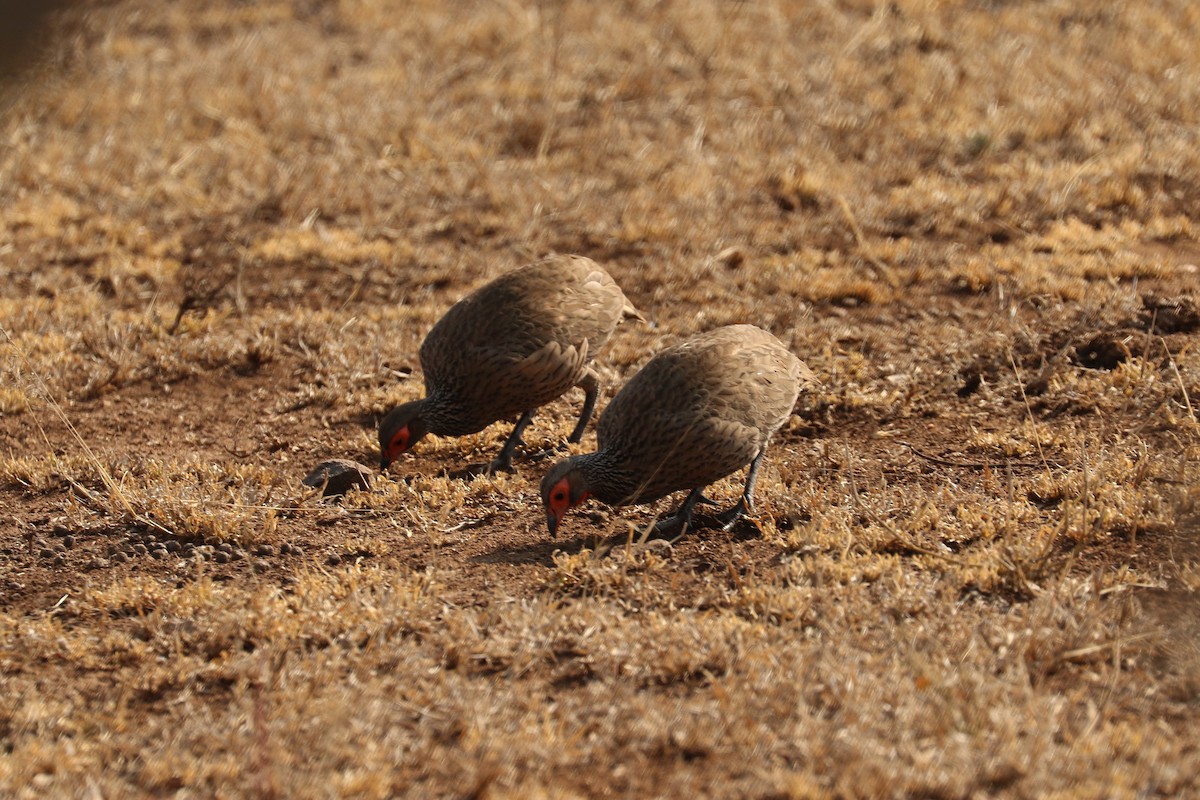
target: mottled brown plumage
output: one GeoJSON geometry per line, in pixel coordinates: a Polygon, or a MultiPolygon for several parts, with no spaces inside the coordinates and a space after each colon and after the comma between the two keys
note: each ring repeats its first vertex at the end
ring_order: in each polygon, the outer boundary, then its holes
{"type": "Polygon", "coordinates": [[[677,515],[662,525],[663,529],[688,525],[694,504],[704,501],[703,487],[750,464],[742,500],[719,517],[729,524],[752,507],[754,480],[769,438],[789,417],[802,385],[813,379],[810,369],[770,334],[751,325],[734,325],[701,334],[660,352],[626,384],[604,411],[597,426],[598,451],[565,459],[554,466],[542,482],[542,496],[552,536],[566,511],[591,496],[611,506],[650,502],[682,489],[692,490],[677,515]]]}
{"type": "Polygon", "coordinates": [[[584,408],[569,441],[579,441],[594,408],[599,386],[598,374],[588,366],[624,317],[641,317],[609,275],[592,260],[578,256],[556,256],[511,271],[459,301],[432,327],[419,352],[427,397],[394,408],[380,424],[381,470],[428,432],[453,437],[477,432],[499,420],[521,418],[491,469],[508,469],[514,450],[535,409],[555,399],[576,385],[585,391],[584,408]]]}

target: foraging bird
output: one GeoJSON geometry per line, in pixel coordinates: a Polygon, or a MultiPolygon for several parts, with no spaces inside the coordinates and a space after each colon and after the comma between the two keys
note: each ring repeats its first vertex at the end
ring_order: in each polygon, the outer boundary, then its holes
{"type": "Polygon", "coordinates": [[[815,380],[809,368],[770,334],[752,325],[731,325],[698,335],[660,352],[622,388],[602,414],[597,426],[598,451],[574,456],[555,464],[542,481],[541,492],[550,534],[554,538],[566,512],[590,497],[611,505],[647,503],[682,489],[691,490],[678,512],[658,525],[659,532],[688,529],[695,504],[711,502],[701,494],[705,486],[750,464],[744,490],[738,503],[717,517],[726,528],[752,508],[754,484],[768,441],[789,417],[803,384],[815,380]]]}
{"type": "Polygon", "coordinates": [[[535,410],[577,386],[586,393],[579,421],[567,440],[578,443],[593,412],[599,389],[599,376],[588,364],[624,318],[642,318],[607,272],[590,259],[579,256],[556,256],[511,271],[457,302],[431,329],[419,351],[427,396],[392,409],[380,423],[381,471],[428,433],[453,437],[478,432],[497,420],[520,418],[498,456],[487,467],[489,471],[509,469],[514,451],[535,410]]]}

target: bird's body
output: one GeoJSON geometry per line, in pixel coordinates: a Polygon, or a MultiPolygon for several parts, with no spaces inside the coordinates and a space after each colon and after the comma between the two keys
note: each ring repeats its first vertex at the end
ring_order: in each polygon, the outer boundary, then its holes
{"type": "Polygon", "coordinates": [[[641,317],[609,275],[592,260],[577,256],[556,256],[513,270],[457,302],[431,329],[419,351],[427,397],[395,408],[380,425],[381,463],[382,468],[427,432],[453,437],[478,432],[496,421],[520,417],[517,427],[494,467],[506,467],[521,433],[535,409],[579,385],[586,393],[584,412],[571,440],[577,442],[593,410],[599,379],[588,363],[607,341],[623,317],[641,317]]]}
{"type": "Polygon", "coordinates": [[[566,459],[551,470],[541,486],[549,517],[590,496],[611,505],[651,502],[681,489],[693,490],[682,510],[689,517],[692,505],[702,500],[701,489],[749,464],[751,469],[740,510],[749,509],[757,466],[772,434],[788,419],[803,383],[812,380],[812,372],[771,334],[751,325],[735,325],[700,334],[659,353],[623,387],[605,410],[597,426],[597,451],[566,459]],[[566,504],[554,509],[554,488],[563,490],[566,504]]]}

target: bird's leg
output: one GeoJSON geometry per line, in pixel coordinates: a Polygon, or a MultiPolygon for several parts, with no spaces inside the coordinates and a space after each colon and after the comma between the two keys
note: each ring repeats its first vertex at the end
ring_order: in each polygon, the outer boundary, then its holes
{"type": "Polygon", "coordinates": [[[702,494],[703,487],[698,487],[691,491],[678,511],[672,516],[657,523],[654,528],[655,534],[660,536],[678,533],[681,537],[689,529],[695,505],[706,502],[711,503],[702,494]]]}
{"type": "Polygon", "coordinates": [[[516,424],[511,434],[496,458],[487,465],[487,472],[492,473],[503,471],[511,471],[512,457],[517,446],[522,443],[522,433],[530,423],[534,414],[532,410],[524,413],[516,424]]]}
{"type": "Polygon", "coordinates": [[[753,513],[753,493],[758,471],[765,452],[765,446],[752,461],[747,476],[743,493],[738,502],[731,508],[717,515],[717,520],[724,530],[729,530],[744,514],[753,513]]]}
{"type": "Polygon", "coordinates": [[[599,390],[599,375],[589,367],[576,385],[585,391],[585,398],[578,423],[568,438],[568,442],[577,443],[581,441],[587,425],[594,411],[597,402],[599,390]]]}

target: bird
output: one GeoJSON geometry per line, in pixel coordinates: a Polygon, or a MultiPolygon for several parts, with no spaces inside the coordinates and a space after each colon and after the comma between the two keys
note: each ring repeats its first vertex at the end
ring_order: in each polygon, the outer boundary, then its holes
{"type": "Polygon", "coordinates": [[[698,334],[658,353],[621,389],[605,409],[597,424],[597,451],[568,457],[550,467],[539,489],[551,538],[555,538],[566,511],[590,498],[615,506],[652,502],[680,490],[691,490],[675,515],[657,524],[656,533],[687,532],[696,504],[715,504],[702,493],[708,485],[749,465],[743,493],[735,505],[716,517],[727,530],[744,514],[752,513],[754,485],[770,438],[787,420],[803,387],[816,381],[812,371],[773,335],[753,325],[737,324],[698,334]]]}
{"type": "Polygon", "coordinates": [[[515,427],[496,458],[484,466],[488,472],[510,470],[514,452],[536,409],[577,386],[586,393],[580,417],[567,441],[579,442],[593,413],[600,389],[599,375],[589,364],[624,319],[644,319],[609,274],[593,260],[579,255],[556,255],[512,270],[456,302],[430,330],[418,352],[426,390],[423,398],[398,405],[385,415],[378,428],[381,472],[428,434],[460,436],[478,432],[497,421],[517,419],[515,427]]]}

